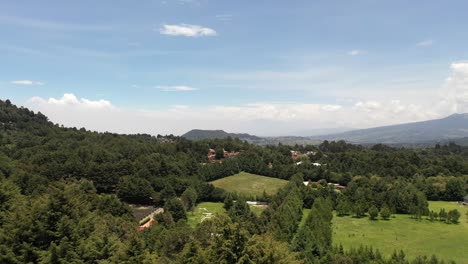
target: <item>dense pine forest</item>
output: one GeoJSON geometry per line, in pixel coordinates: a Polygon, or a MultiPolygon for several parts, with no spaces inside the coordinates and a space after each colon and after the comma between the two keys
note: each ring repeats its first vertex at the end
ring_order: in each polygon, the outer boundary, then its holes
{"type": "MultiPolygon", "coordinates": [[[[389,257],[382,256],[378,248],[358,247],[346,250],[333,244],[331,220],[342,215],[360,217],[376,215],[408,214],[416,220],[435,215],[428,208],[428,200],[461,201],[468,191],[468,148],[451,143],[424,149],[395,148],[384,145],[365,147],[344,142],[324,142],[317,146],[258,146],[230,138],[226,139],[191,141],[177,136],[126,135],[93,132],[83,128],[67,128],[50,122],[46,116],[15,105],[7,100],[0,102],[0,263],[447,263],[434,256],[421,256],[410,260],[402,250],[389,257]],[[210,184],[210,181],[232,175],[243,171],[290,181],[277,194],[258,197],[227,192],[210,184]],[[227,214],[219,215],[192,228],[186,222],[186,212],[191,210],[198,202],[224,202],[227,214]],[[139,224],[132,214],[129,204],[149,205],[164,208],[164,213],[157,215],[155,225],[141,232],[136,231],[139,224]],[[261,200],[270,204],[259,216],[251,211],[245,200],[261,200]],[[228,159],[219,154],[214,162],[206,157],[209,150],[241,153],[228,159]],[[311,213],[300,226],[304,208],[311,209],[311,213]],[[336,184],[346,188],[336,190],[336,184]],[[300,153],[296,158],[291,153],[300,153]]],[[[456,223],[460,217],[455,211],[443,218],[456,223]]]]}

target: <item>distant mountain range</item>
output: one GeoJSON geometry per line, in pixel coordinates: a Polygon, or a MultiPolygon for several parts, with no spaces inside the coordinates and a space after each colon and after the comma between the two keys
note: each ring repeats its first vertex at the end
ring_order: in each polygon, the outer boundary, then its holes
{"type": "Polygon", "coordinates": [[[271,137],[260,137],[242,133],[238,134],[234,133],[228,133],[222,130],[192,130],[181,136],[193,140],[214,139],[218,139],[230,137],[237,138],[256,144],[263,145],[271,144],[276,145],[279,143],[290,145],[299,144],[317,144],[325,140],[344,140],[351,143],[362,144],[374,144],[381,143],[391,145],[420,146],[431,145],[438,143],[454,142],[461,145],[468,145],[468,114],[454,114],[445,118],[426,121],[379,127],[374,128],[354,130],[340,133],[302,137],[293,136],[271,137]]]}
{"type": "Polygon", "coordinates": [[[309,137],[312,139],[325,140],[344,140],[352,143],[367,144],[379,143],[390,144],[413,144],[437,142],[444,142],[468,137],[468,114],[454,114],[445,118],[426,121],[402,124],[365,129],[356,130],[335,134],[309,137]]]}

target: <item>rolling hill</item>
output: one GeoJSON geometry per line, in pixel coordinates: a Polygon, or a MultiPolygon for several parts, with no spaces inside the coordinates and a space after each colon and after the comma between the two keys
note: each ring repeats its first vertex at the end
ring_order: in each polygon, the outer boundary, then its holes
{"type": "Polygon", "coordinates": [[[233,133],[229,133],[222,130],[209,130],[193,129],[181,136],[183,137],[190,140],[195,140],[216,139],[222,139],[230,137],[233,138],[237,138],[251,142],[252,141],[260,141],[263,139],[262,138],[248,134],[244,133],[238,133],[240,134],[233,133]]]}

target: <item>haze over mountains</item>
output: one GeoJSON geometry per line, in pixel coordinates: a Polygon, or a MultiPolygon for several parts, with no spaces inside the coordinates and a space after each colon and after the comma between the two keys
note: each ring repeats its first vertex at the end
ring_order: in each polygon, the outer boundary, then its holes
{"type": "Polygon", "coordinates": [[[365,129],[356,130],[342,133],[323,136],[311,137],[318,139],[337,140],[341,139],[355,143],[382,143],[389,144],[412,143],[421,143],[437,141],[444,141],[466,137],[468,136],[468,114],[454,114],[445,118],[426,121],[402,124],[365,129]]]}
{"type": "Polygon", "coordinates": [[[231,137],[262,145],[282,143],[285,144],[315,144],[324,140],[344,140],[352,143],[365,144],[375,144],[379,143],[390,144],[434,144],[438,142],[444,143],[451,141],[461,144],[468,144],[468,113],[463,114],[454,114],[444,118],[418,122],[355,130],[339,133],[301,137],[294,136],[276,137],[259,137],[246,134],[240,134],[228,133],[221,130],[192,130],[182,136],[186,138],[194,140],[231,137]]]}

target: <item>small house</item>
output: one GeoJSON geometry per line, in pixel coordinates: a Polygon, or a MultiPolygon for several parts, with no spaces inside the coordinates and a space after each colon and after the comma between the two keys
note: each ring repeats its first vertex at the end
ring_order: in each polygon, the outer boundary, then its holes
{"type": "Polygon", "coordinates": [[[466,195],[463,200],[463,203],[464,205],[468,205],[468,195],[466,195]]]}

